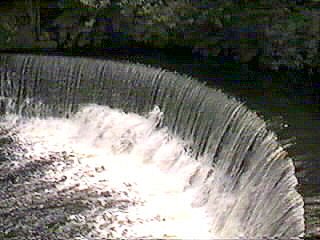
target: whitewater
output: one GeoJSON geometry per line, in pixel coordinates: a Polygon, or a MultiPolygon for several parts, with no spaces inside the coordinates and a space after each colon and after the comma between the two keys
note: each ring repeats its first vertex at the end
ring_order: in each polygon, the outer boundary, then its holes
{"type": "MultiPolygon", "coordinates": [[[[194,159],[185,142],[170,133],[167,128],[160,127],[163,114],[158,107],[144,116],[113,109],[106,106],[88,105],[69,118],[26,118],[10,114],[2,118],[1,125],[2,139],[11,135],[15,143],[10,147],[6,146],[7,155],[14,159],[5,163],[0,171],[2,177],[6,170],[26,169],[33,164],[39,165],[51,159],[50,164],[44,168],[38,167],[28,179],[22,183],[19,190],[25,193],[21,196],[0,197],[1,214],[13,212],[15,216],[6,219],[6,233],[30,234],[29,238],[40,233],[34,230],[45,232],[43,228],[48,225],[53,227],[51,239],[55,236],[64,238],[75,237],[79,239],[131,238],[153,238],[206,239],[241,236],[240,229],[227,229],[217,233],[212,230],[213,214],[209,214],[205,204],[199,204],[204,183],[210,178],[214,176],[212,167],[194,159]],[[20,211],[25,208],[30,210],[28,214],[21,215],[20,211]],[[4,206],[13,200],[10,206],[4,206]],[[45,211],[53,208],[57,211],[45,211]],[[60,202],[56,207],[51,205],[60,202]],[[70,198],[69,202],[62,198],[70,198]],[[36,186],[41,189],[31,189],[36,186]],[[37,209],[43,212],[37,214],[37,209]]],[[[19,174],[17,178],[24,178],[23,174],[19,174]]]]}

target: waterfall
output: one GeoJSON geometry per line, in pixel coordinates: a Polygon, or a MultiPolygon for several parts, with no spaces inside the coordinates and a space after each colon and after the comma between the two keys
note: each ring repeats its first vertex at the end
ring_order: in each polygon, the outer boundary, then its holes
{"type": "MultiPolygon", "coordinates": [[[[128,153],[143,156],[164,172],[146,177],[149,170],[137,173],[146,175],[140,184],[150,180],[150,184],[161,185],[152,181],[162,179],[165,186],[175,185],[182,193],[185,202],[190,204],[190,214],[187,207],[180,211],[186,212],[201,224],[189,226],[186,222],[179,222],[184,228],[185,233],[173,237],[195,238],[199,236],[206,238],[250,238],[277,237],[282,239],[304,237],[303,199],[296,190],[297,181],[292,160],[284,149],[277,141],[277,137],[272,131],[268,130],[264,121],[242,103],[216,89],[209,88],[190,77],[139,64],[74,57],[42,56],[3,54],[0,57],[0,97],[2,120],[0,128],[4,140],[8,131],[14,131],[12,140],[2,141],[2,155],[9,159],[20,159],[12,149],[15,141],[30,141],[37,146],[32,139],[48,139],[63,135],[65,140],[58,140],[54,146],[59,146],[57,152],[63,152],[63,147],[68,148],[76,141],[77,151],[81,152],[85,145],[77,145],[84,139],[97,149],[97,144],[101,147],[113,141],[108,151],[112,152],[118,141],[120,147],[115,153],[128,153]],[[111,121],[107,127],[118,133],[110,136],[106,134],[107,121],[111,121]],[[36,129],[41,132],[34,138],[29,134],[36,129]],[[199,232],[188,232],[191,227],[199,228],[199,232]],[[212,235],[207,235],[203,227],[207,227],[212,235]],[[52,135],[50,129],[55,129],[52,135]],[[177,178],[171,179],[174,174],[177,178]]],[[[125,163],[113,172],[121,171],[121,167],[127,171],[126,176],[133,174],[139,169],[144,168],[144,163],[137,168],[125,163]]],[[[4,200],[9,198],[0,194],[0,207],[4,200]]],[[[159,189],[163,197],[170,198],[163,189],[159,189]]],[[[158,201],[161,196],[153,189],[158,201]]],[[[0,181],[4,180],[3,172],[0,172],[0,181]]],[[[169,216],[175,210],[168,207],[169,216]]],[[[165,238],[170,238],[170,235],[156,235],[165,238]]],[[[0,219],[9,217],[3,213],[0,219]]],[[[135,175],[131,180],[139,181],[135,175]]],[[[134,158],[131,154],[125,159],[134,158]]],[[[24,148],[20,151],[30,151],[24,148]]],[[[6,171],[11,171],[9,166],[6,171]]]]}

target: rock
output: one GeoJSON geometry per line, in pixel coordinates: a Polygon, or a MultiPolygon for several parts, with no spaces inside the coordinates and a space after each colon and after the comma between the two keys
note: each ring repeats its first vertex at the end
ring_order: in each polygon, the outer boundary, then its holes
{"type": "Polygon", "coordinates": [[[19,47],[24,48],[33,47],[34,41],[34,32],[31,26],[29,25],[25,25],[21,27],[16,31],[20,33],[16,35],[15,34],[13,41],[15,44],[15,46],[19,48],[19,47]]]}
{"type": "Polygon", "coordinates": [[[80,16],[78,15],[73,15],[67,12],[66,12],[62,15],[61,15],[54,20],[53,26],[55,26],[61,28],[72,28],[78,26],[79,26],[80,18],[80,16]]]}
{"type": "Polygon", "coordinates": [[[241,48],[239,52],[240,57],[239,59],[241,63],[247,63],[251,61],[257,54],[258,53],[257,49],[251,48],[241,48]]]}
{"type": "Polygon", "coordinates": [[[34,47],[39,48],[57,48],[58,44],[56,41],[49,40],[47,41],[38,41],[34,43],[34,47]]]}
{"type": "Polygon", "coordinates": [[[80,33],[78,38],[76,44],[78,47],[82,47],[90,45],[91,40],[90,39],[88,35],[89,34],[82,34],[80,33]]]}
{"type": "Polygon", "coordinates": [[[46,41],[50,40],[50,33],[45,31],[44,32],[43,31],[39,37],[39,40],[42,41],[46,41]]]}

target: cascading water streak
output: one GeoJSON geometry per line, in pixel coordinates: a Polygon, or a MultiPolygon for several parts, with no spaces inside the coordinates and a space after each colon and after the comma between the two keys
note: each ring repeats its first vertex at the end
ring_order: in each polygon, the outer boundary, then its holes
{"type": "MultiPolygon", "coordinates": [[[[241,103],[217,90],[209,88],[186,76],[136,64],[80,58],[4,54],[0,56],[0,79],[2,120],[1,129],[3,139],[2,154],[7,160],[3,161],[0,172],[1,182],[9,181],[11,189],[22,190],[28,184],[37,185],[35,179],[45,182],[47,190],[30,192],[33,199],[41,192],[47,203],[63,195],[61,206],[68,205],[68,198],[82,202],[75,214],[70,210],[68,219],[64,219],[57,211],[53,214],[51,205],[42,204],[45,208],[35,210],[47,225],[40,225],[42,236],[50,235],[47,224],[58,228],[59,222],[67,221],[59,230],[67,231],[70,236],[120,237],[201,238],[251,238],[274,237],[283,238],[302,237],[304,233],[303,200],[296,190],[297,180],[294,174],[294,165],[284,149],[279,145],[275,134],[267,129],[265,122],[241,103]],[[128,228],[111,230],[104,214],[114,217],[124,207],[127,219],[119,221],[128,228]],[[110,213],[112,204],[107,206],[106,199],[122,199],[121,192],[130,192],[125,206],[115,205],[115,212],[110,213]],[[102,194],[104,188],[117,189],[108,197],[102,194]],[[89,204],[81,205],[84,200],[83,189],[87,191],[89,204]],[[10,180],[6,173],[20,176],[20,180],[10,180]],[[49,214],[40,215],[48,211],[56,218],[49,222],[49,214]],[[103,202],[102,207],[96,208],[98,200],[103,202]],[[134,204],[130,197],[140,199],[134,204]],[[143,224],[138,224],[139,215],[143,224]],[[114,235],[105,235],[114,231],[114,235]],[[103,185],[103,180],[109,184],[103,185]],[[80,228],[81,224],[87,228],[80,228]]],[[[8,208],[0,216],[8,226],[13,219],[8,208]]],[[[4,204],[12,196],[0,195],[0,205],[4,204]]],[[[12,228],[4,226],[2,230],[12,234],[12,228]]],[[[25,231],[17,228],[16,233],[25,231]]],[[[17,209],[16,215],[23,214],[17,209]]]]}

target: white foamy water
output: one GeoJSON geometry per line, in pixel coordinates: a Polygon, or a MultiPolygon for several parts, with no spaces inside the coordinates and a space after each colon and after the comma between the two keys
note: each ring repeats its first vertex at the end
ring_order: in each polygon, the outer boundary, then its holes
{"type": "MultiPolygon", "coordinates": [[[[88,207],[67,216],[67,224],[56,228],[56,232],[67,232],[75,226],[86,226],[88,233],[77,233],[78,239],[129,238],[156,238],[211,239],[217,237],[212,230],[213,219],[206,206],[197,207],[194,202],[201,201],[201,187],[203,180],[198,176],[201,171],[208,172],[212,167],[204,165],[204,161],[197,161],[189,154],[185,143],[173,136],[164,128],[157,127],[163,115],[157,107],[145,117],[134,114],[124,112],[104,106],[90,105],[83,108],[76,114],[68,119],[54,118],[41,119],[37,118],[26,119],[13,115],[8,115],[2,123],[2,128],[15,129],[15,139],[23,145],[23,156],[15,162],[15,166],[23,166],[37,159],[38,162],[49,157],[54,153],[64,153],[65,159],[58,158],[41,174],[30,182],[39,182],[54,183],[54,188],[47,188],[44,193],[56,196],[69,191],[71,200],[73,195],[86,191],[91,193],[82,195],[81,201],[88,207]]],[[[50,204],[49,198],[39,205],[50,204]]],[[[29,193],[33,199],[36,192],[29,193]]]]}

